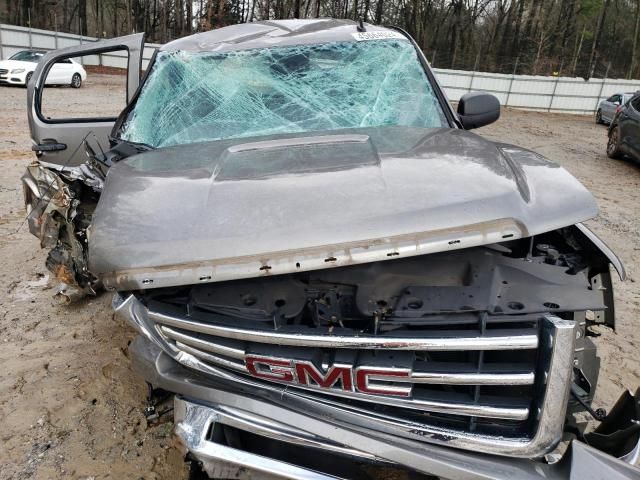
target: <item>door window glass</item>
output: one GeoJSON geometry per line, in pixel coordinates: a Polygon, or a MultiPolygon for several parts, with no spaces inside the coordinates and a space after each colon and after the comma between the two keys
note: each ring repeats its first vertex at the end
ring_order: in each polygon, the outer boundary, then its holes
{"type": "Polygon", "coordinates": [[[60,59],[50,67],[46,77],[41,99],[40,110],[43,117],[47,120],[97,119],[108,119],[112,120],[119,115],[126,105],[127,87],[127,73],[128,53],[126,49],[95,54],[60,59]]]}

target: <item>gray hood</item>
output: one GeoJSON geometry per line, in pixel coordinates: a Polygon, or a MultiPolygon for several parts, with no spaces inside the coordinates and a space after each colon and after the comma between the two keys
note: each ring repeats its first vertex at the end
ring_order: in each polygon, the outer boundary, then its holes
{"type": "Polygon", "coordinates": [[[101,277],[107,287],[120,289],[151,288],[286,273],[463,248],[534,235],[595,217],[598,208],[592,195],[564,169],[533,152],[511,146],[495,144],[464,130],[387,127],[338,131],[321,134],[282,135],[177,146],[135,155],[111,168],[90,229],[89,254],[90,270],[101,277]]]}

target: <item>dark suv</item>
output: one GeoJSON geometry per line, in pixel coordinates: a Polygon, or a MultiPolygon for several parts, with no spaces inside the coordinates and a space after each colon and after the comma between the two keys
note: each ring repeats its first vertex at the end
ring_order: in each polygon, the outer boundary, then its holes
{"type": "Polygon", "coordinates": [[[624,104],[613,120],[609,129],[609,138],[607,146],[607,155],[612,158],[619,158],[625,155],[630,156],[637,160],[640,160],[640,92],[636,92],[632,98],[624,104]]]}

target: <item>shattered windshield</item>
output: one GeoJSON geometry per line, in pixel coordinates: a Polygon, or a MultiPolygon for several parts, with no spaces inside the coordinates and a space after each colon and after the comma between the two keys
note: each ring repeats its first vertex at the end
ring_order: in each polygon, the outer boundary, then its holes
{"type": "Polygon", "coordinates": [[[155,147],[232,138],[380,126],[404,126],[434,128],[448,125],[445,117],[412,44],[405,40],[394,39],[356,42],[342,42],[224,52],[160,52],[137,101],[124,123],[120,135],[122,139],[155,147]]]}

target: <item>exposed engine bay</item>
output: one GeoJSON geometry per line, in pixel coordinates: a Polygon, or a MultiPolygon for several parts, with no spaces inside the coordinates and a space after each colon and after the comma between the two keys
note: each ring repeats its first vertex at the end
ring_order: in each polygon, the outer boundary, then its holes
{"type": "Polygon", "coordinates": [[[226,368],[254,378],[342,397],[348,402],[361,401],[380,404],[379,410],[423,422],[426,414],[433,424],[480,433],[496,433],[514,437],[526,435],[535,430],[536,420],[529,415],[544,388],[540,381],[544,353],[537,339],[546,314],[572,322],[576,337],[573,366],[581,387],[576,390],[584,403],[592,397],[597,379],[597,359],[589,338],[591,324],[612,322],[612,302],[606,287],[610,282],[607,259],[599,255],[575,226],[539,237],[431,255],[300,273],[177,288],[149,289],[135,295],[152,313],[160,333],[160,341],[172,350],[189,353],[207,364],[226,368]],[[418,339],[504,339],[506,344],[497,348],[462,344],[440,347],[399,346],[402,338],[418,339]],[[349,351],[313,338],[318,336],[351,338],[355,343],[349,351]],[[276,340],[254,339],[248,332],[275,332],[276,340]],[[366,344],[375,338],[385,342],[371,350],[366,344]],[[223,328],[234,328],[237,334],[224,333],[223,328]],[[367,369],[377,369],[367,379],[367,369]]]}
{"type": "MultiPolygon", "coordinates": [[[[598,265],[589,264],[594,252],[584,250],[590,246],[580,244],[580,232],[573,227],[540,237],[439,254],[302,273],[195,286],[186,290],[184,298],[176,291],[173,302],[183,301],[192,307],[238,319],[273,323],[275,328],[286,325],[297,325],[320,328],[349,327],[372,333],[388,331],[407,326],[436,325],[440,316],[447,315],[446,323],[470,324],[466,315],[482,311],[495,315],[542,313],[551,311],[564,314],[578,310],[605,310],[601,290],[593,289],[591,282],[602,273],[608,273],[606,258],[598,265]]],[[[150,290],[147,295],[167,299],[173,297],[169,290],[150,290]]]]}

